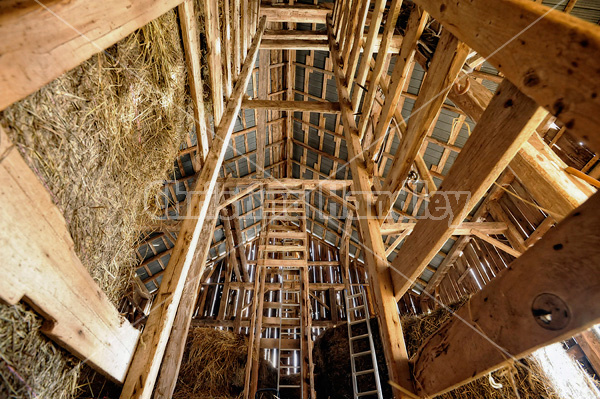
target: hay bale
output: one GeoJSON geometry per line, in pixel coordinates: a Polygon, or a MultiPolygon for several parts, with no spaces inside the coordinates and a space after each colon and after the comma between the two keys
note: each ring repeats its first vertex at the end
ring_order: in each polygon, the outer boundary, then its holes
{"type": "MultiPolygon", "coordinates": [[[[75,251],[94,279],[115,305],[119,302],[138,263],[134,251],[141,229],[148,224],[153,208],[147,213],[146,192],[157,192],[173,167],[173,163],[184,136],[194,128],[189,97],[186,91],[186,70],[175,10],[170,11],[47,85],[38,91],[0,113],[0,122],[17,148],[51,194],[55,203],[63,213],[75,245],[75,251]]],[[[59,387],[45,398],[70,398],[78,391],[73,383],[82,368],[38,331],[41,318],[28,308],[0,306],[0,315],[17,314],[28,322],[11,324],[3,321],[3,341],[0,345],[2,389],[8,389],[12,398],[27,398],[31,396],[27,387],[59,387]],[[37,367],[39,358],[29,355],[20,356],[12,342],[20,342],[27,348],[42,348],[53,356],[37,367]],[[23,381],[8,369],[6,365],[15,365],[23,381]],[[27,331],[27,342],[20,339],[27,331]]],[[[86,395],[95,397],[97,392],[86,395]]]]}
{"type": "MultiPolygon", "coordinates": [[[[173,398],[178,399],[200,398],[215,399],[233,399],[240,398],[243,393],[245,378],[245,369],[247,360],[248,342],[248,337],[228,331],[199,327],[190,330],[186,344],[186,348],[173,398]]],[[[271,388],[276,386],[277,371],[266,361],[261,359],[259,371],[259,388],[271,388]]]]}

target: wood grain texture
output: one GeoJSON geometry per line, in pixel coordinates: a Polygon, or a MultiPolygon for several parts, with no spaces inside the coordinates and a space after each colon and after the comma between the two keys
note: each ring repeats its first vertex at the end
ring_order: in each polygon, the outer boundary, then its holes
{"type": "Polygon", "coordinates": [[[249,82],[265,24],[265,19],[263,18],[254,39],[231,97],[227,104],[221,123],[217,127],[215,137],[188,204],[186,218],[182,223],[181,228],[153,306],[122,390],[121,399],[150,398],[170,335],[176,313],[199,239],[219,173],[241,104],[243,95],[249,82]]]}
{"type": "Polygon", "coordinates": [[[402,186],[417,156],[426,135],[440,111],[448,93],[460,71],[469,53],[468,47],[447,31],[443,31],[432,60],[431,65],[425,78],[407,124],[406,132],[397,151],[390,171],[386,177],[385,182],[382,188],[383,192],[377,199],[377,208],[380,213],[380,220],[383,221],[391,209],[402,186]]]}
{"type": "MultiPolygon", "coordinates": [[[[354,161],[350,163],[354,185],[358,198],[359,227],[362,239],[362,243],[365,247],[365,261],[369,278],[379,313],[378,318],[389,375],[391,380],[407,391],[413,391],[411,376],[408,363],[408,357],[398,313],[397,304],[394,298],[392,281],[386,258],[384,245],[381,236],[380,226],[377,220],[372,217],[376,215],[372,206],[373,202],[371,187],[366,167],[358,132],[352,110],[348,88],[345,84],[340,63],[339,52],[334,38],[331,20],[328,20],[328,33],[330,44],[330,51],[334,66],[334,70],[339,99],[342,112],[342,120],[349,156],[354,161]]],[[[394,387],[394,398],[403,398],[402,392],[394,387]]]]}
{"type": "Polygon", "coordinates": [[[89,274],[75,253],[73,242],[62,214],[52,201],[50,195],[0,127],[0,203],[0,238],[3,243],[3,253],[5,257],[0,265],[0,298],[4,303],[15,304],[24,300],[46,319],[42,332],[104,375],[115,381],[123,382],[140,334],[128,321],[124,320],[89,274]]]}
{"type": "Polygon", "coordinates": [[[563,122],[571,132],[583,139],[593,150],[600,151],[600,136],[597,128],[600,124],[600,84],[597,61],[600,57],[600,27],[575,17],[534,2],[523,0],[416,0],[417,4],[425,9],[448,30],[475,50],[500,71],[524,93],[529,96],[563,122]]]}
{"type": "Polygon", "coordinates": [[[564,340],[600,321],[600,309],[596,306],[600,299],[600,269],[597,264],[600,235],[600,194],[596,194],[560,223],[467,302],[452,319],[427,340],[419,350],[415,362],[414,373],[421,395],[434,396],[480,377],[510,362],[512,357],[521,358],[543,346],[564,340]],[[556,296],[565,303],[569,321],[563,328],[556,330],[547,329],[538,324],[532,312],[532,303],[538,295],[549,293],[556,296]]]}
{"type": "Polygon", "coordinates": [[[83,0],[43,2],[11,0],[0,2],[0,78],[0,110],[36,91],[49,82],[80,64],[95,54],[109,47],[139,28],[180,4],[183,0],[157,0],[123,1],[111,0],[100,2],[94,2],[83,0]]]}
{"type": "Polygon", "coordinates": [[[491,102],[443,182],[438,192],[432,197],[428,209],[430,216],[418,222],[413,232],[407,239],[391,265],[398,273],[393,273],[395,294],[398,299],[410,288],[414,279],[418,277],[451,235],[451,225],[462,221],[483,196],[506,167],[523,144],[531,135],[544,117],[544,112],[530,99],[509,82],[505,81],[500,86],[491,102]]]}

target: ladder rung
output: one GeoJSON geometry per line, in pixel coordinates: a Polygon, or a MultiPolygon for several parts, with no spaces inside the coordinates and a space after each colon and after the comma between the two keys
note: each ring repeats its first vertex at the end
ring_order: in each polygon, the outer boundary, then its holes
{"type": "Polygon", "coordinates": [[[378,394],[378,391],[376,390],[371,390],[373,391],[368,391],[357,393],[356,396],[361,397],[359,396],[364,396],[369,395],[378,394]]]}
{"type": "Polygon", "coordinates": [[[364,319],[362,320],[357,320],[349,322],[350,325],[353,325],[366,322],[368,320],[364,319]]]}
{"type": "Polygon", "coordinates": [[[363,334],[358,336],[350,337],[350,340],[353,340],[365,338],[369,336],[369,334],[367,333],[365,334],[363,334]]]}
{"type": "Polygon", "coordinates": [[[363,296],[363,293],[359,293],[359,294],[348,295],[347,298],[351,298],[350,299],[359,297],[363,296]]]}
{"type": "Polygon", "coordinates": [[[298,385],[279,385],[279,388],[299,388],[302,386],[298,385]]]}
{"type": "Polygon", "coordinates": [[[280,365],[280,368],[288,369],[292,369],[299,368],[302,366],[300,366],[284,365],[280,365]]]}
{"type": "Polygon", "coordinates": [[[361,352],[359,352],[351,355],[352,357],[356,357],[363,356],[371,354],[371,351],[369,350],[361,352]]]}
{"type": "Polygon", "coordinates": [[[358,309],[361,309],[365,307],[365,305],[358,305],[360,306],[352,307],[351,307],[346,310],[351,311],[358,309]]]}
{"type": "Polygon", "coordinates": [[[356,376],[365,375],[367,374],[374,373],[375,370],[373,369],[368,369],[370,370],[366,370],[355,372],[355,374],[356,376]]]}

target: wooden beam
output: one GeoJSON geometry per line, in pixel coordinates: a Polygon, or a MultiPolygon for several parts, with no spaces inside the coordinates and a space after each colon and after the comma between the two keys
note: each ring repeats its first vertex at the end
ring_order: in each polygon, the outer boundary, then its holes
{"type": "Polygon", "coordinates": [[[318,101],[293,101],[271,100],[256,100],[243,99],[242,108],[247,109],[267,109],[277,111],[317,112],[322,113],[336,114],[340,112],[340,107],[338,102],[318,101]]]}
{"type": "Polygon", "coordinates": [[[325,188],[336,191],[346,189],[351,187],[354,181],[350,180],[336,180],[314,179],[307,179],[285,178],[280,179],[270,178],[258,179],[241,177],[243,178],[233,178],[230,177],[219,179],[219,182],[222,182],[225,188],[230,187],[236,187],[242,185],[251,185],[256,183],[260,183],[266,185],[271,185],[274,187],[280,187],[284,186],[288,188],[298,187],[304,185],[305,190],[309,190],[317,188],[325,188]]]}
{"type": "Polygon", "coordinates": [[[443,191],[438,191],[430,201],[428,211],[431,217],[420,221],[413,232],[407,239],[393,262],[392,267],[397,273],[393,274],[396,298],[400,298],[411,286],[414,279],[419,276],[434,256],[451,236],[452,232],[449,226],[454,222],[463,221],[472,208],[477,204],[512,159],[524,142],[528,139],[544,117],[544,112],[530,99],[524,95],[509,82],[505,81],[499,87],[491,102],[444,180],[443,191]]]}
{"type": "MultiPolygon", "coordinates": [[[[268,111],[264,108],[260,108],[255,111],[256,119],[256,146],[257,150],[256,161],[256,177],[260,178],[264,178],[265,148],[269,128],[267,127],[268,111]]],[[[268,94],[271,90],[270,73],[269,66],[271,61],[270,56],[270,51],[266,50],[261,50],[259,53],[258,80],[256,83],[258,87],[258,98],[263,101],[267,100],[268,94]]],[[[263,40],[261,40],[261,45],[262,47],[263,40]]]]}
{"type": "Polygon", "coordinates": [[[293,6],[285,5],[261,5],[260,10],[261,17],[266,15],[268,22],[306,23],[326,24],[326,14],[331,13],[331,9],[328,7],[297,4],[293,6]]]}
{"type": "MultiPolygon", "coordinates": [[[[355,113],[358,109],[361,92],[358,88],[365,85],[370,67],[369,62],[374,54],[375,41],[378,37],[379,32],[382,19],[383,19],[385,7],[387,2],[383,0],[376,0],[373,7],[373,17],[370,22],[368,34],[366,43],[364,47],[364,53],[357,71],[356,76],[357,89],[352,94],[352,108],[355,113]]],[[[352,81],[347,74],[348,87],[352,87],[352,81]]],[[[387,52],[387,48],[383,47],[383,51],[387,52]]],[[[387,34],[384,31],[382,38],[387,34]]],[[[387,15],[391,18],[390,14],[387,15]]]]}
{"type": "MultiPolygon", "coordinates": [[[[525,186],[539,204],[550,212],[558,222],[573,209],[581,204],[591,195],[592,191],[584,190],[573,182],[572,178],[563,170],[566,165],[545,143],[538,135],[534,134],[522,147],[509,165],[517,177],[525,186]]],[[[478,122],[492,98],[493,94],[479,82],[471,80],[469,92],[460,95],[454,89],[449,92],[449,99],[463,110],[473,121],[478,122]]]]}
{"type": "MultiPolygon", "coordinates": [[[[340,63],[339,52],[334,38],[332,22],[328,20],[328,33],[330,44],[330,53],[333,61],[337,90],[342,112],[342,119],[349,155],[354,161],[350,163],[355,188],[359,201],[359,224],[363,243],[367,249],[364,254],[370,282],[379,312],[379,322],[382,339],[390,380],[406,391],[412,391],[413,389],[406,348],[404,341],[396,303],[393,294],[393,287],[387,262],[379,224],[373,219],[374,211],[372,207],[371,187],[353,114],[348,90],[340,63]]],[[[400,389],[394,388],[394,398],[403,397],[400,389]]]]}
{"type": "Polygon", "coordinates": [[[487,242],[501,250],[515,257],[521,256],[521,252],[503,243],[498,240],[493,238],[477,229],[473,229],[472,234],[482,240],[487,242]]]}
{"type": "MultiPolygon", "coordinates": [[[[414,59],[417,43],[428,21],[429,15],[418,8],[414,7],[410,14],[402,46],[391,77],[391,82],[388,89],[383,106],[373,133],[366,136],[363,145],[366,149],[369,158],[375,161],[392,118],[396,109],[404,88],[407,79],[410,79],[409,72],[414,59]]],[[[442,47],[438,51],[445,51],[442,47]]]]}
{"type": "Polygon", "coordinates": [[[380,220],[383,221],[391,209],[421,147],[424,139],[432,125],[444,102],[448,93],[460,71],[469,53],[469,48],[446,30],[442,34],[426,76],[423,82],[412,112],[407,124],[407,130],[397,151],[391,168],[386,178],[382,189],[383,193],[377,198],[377,208],[380,213],[380,220]]]}
{"type": "Polygon", "coordinates": [[[49,193],[26,163],[0,126],[0,151],[2,158],[0,165],[0,238],[3,244],[3,260],[1,264],[0,295],[2,302],[12,305],[24,300],[46,320],[40,330],[58,344],[87,363],[97,371],[115,381],[123,382],[138,340],[139,331],[121,316],[105,294],[94,281],[75,253],[73,242],[62,214],[53,202],[49,193]]]}
{"type": "Polygon", "coordinates": [[[158,3],[154,0],[128,1],[111,0],[100,3],[83,0],[65,2],[0,2],[0,35],[3,39],[0,45],[0,90],[0,110],[36,91],[57,77],[80,64],[95,54],[109,47],[144,25],[180,4],[183,0],[168,0],[158,3]]]}
{"type": "Polygon", "coordinates": [[[327,40],[327,35],[326,31],[298,30],[272,29],[267,29],[264,34],[263,40],[279,39],[294,40],[312,40],[316,39],[321,40],[327,40]]]}
{"type": "Polygon", "coordinates": [[[444,325],[422,345],[415,359],[414,373],[420,395],[432,397],[455,388],[527,355],[543,346],[564,340],[600,322],[600,310],[596,305],[600,300],[600,270],[597,266],[600,225],[600,194],[596,194],[564,220],[478,292],[444,325]]]}
{"type": "MultiPolygon", "coordinates": [[[[363,138],[367,128],[369,120],[368,116],[371,115],[372,106],[375,100],[378,89],[378,82],[381,77],[386,71],[384,70],[387,63],[384,57],[377,57],[375,65],[372,71],[368,89],[364,96],[360,115],[364,115],[360,119],[358,129],[360,139],[363,138]]],[[[390,45],[395,32],[396,23],[402,4],[402,0],[392,0],[387,16],[381,43],[381,49],[386,52],[390,45]]],[[[352,108],[355,113],[358,110],[360,102],[360,90],[354,90],[352,100],[352,108]]],[[[370,58],[364,60],[366,63],[366,70],[362,72],[365,74],[363,81],[366,81],[366,76],[369,71],[370,58]]],[[[359,74],[358,78],[362,77],[359,74]]]]}
{"type": "MultiPolygon", "coordinates": [[[[503,234],[507,229],[507,224],[502,222],[463,222],[456,225],[452,225],[448,227],[451,229],[451,235],[455,235],[459,236],[464,235],[470,235],[472,234],[471,230],[475,229],[485,234],[503,234]]],[[[381,231],[382,235],[392,235],[401,233],[405,231],[412,231],[418,223],[416,222],[400,222],[398,223],[384,223],[381,227],[381,231]]]]}
{"type": "Polygon", "coordinates": [[[151,312],[141,338],[141,343],[137,348],[121,394],[121,399],[150,398],[175,318],[175,313],[181,299],[184,286],[209,206],[209,199],[215,187],[217,179],[241,104],[243,95],[250,79],[252,68],[256,59],[260,42],[265,25],[265,19],[263,18],[254,39],[237,82],[222,119],[216,130],[215,138],[194,189],[195,194],[189,202],[187,218],[183,222],[175,246],[158,292],[151,312]]]}
{"type": "MultiPolygon", "coordinates": [[[[185,285],[166,349],[155,391],[154,399],[167,399],[171,398],[176,385],[190,325],[199,291],[201,279],[206,267],[206,260],[210,247],[211,240],[203,239],[198,243],[185,285]]],[[[201,237],[212,237],[218,216],[217,205],[220,193],[215,192],[211,198],[207,214],[207,222],[203,225],[201,237]]]]}
{"type": "Polygon", "coordinates": [[[178,8],[178,12],[181,28],[182,37],[186,58],[186,62],[188,70],[188,83],[190,90],[190,95],[193,105],[195,131],[197,138],[197,155],[203,163],[207,156],[212,138],[207,131],[204,108],[204,102],[203,85],[201,71],[200,44],[199,45],[200,35],[197,24],[197,18],[193,0],[185,0],[178,8]]]}
{"type": "Polygon", "coordinates": [[[563,122],[571,132],[579,137],[596,151],[600,151],[600,136],[597,128],[600,124],[600,81],[595,60],[600,59],[600,27],[565,13],[534,2],[523,0],[461,0],[457,1],[415,0],[447,29],[475,50],[502,73],[525,94],[529,96],[563,122]]]}
{"type": "Polygon", "coordinates": [[[219,16],[218,3],[213,1],[204,1],[204,20],[207,48],[207,59],[209,68],[209,75],[211,91],[211,96],[213,107],[214,126],[219,126],[223,113],[223,92],[222,73],[221,50],[221,37],[219,29],[219,16]]]}

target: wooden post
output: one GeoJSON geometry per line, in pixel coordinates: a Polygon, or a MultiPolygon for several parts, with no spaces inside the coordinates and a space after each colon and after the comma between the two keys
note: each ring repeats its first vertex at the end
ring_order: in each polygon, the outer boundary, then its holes
{"type": "MultiPolygon", "coordinates": [[[[379,225],[378,221],[373,219],[376,214],[372,206],[371,189],[360,142],[352,111],[348,89],[340,65],[339,53],[333,36],[331,20],[328,20],[328,33],[330,44],[330,52],[333,62],[339,101],[341,106],[344,130],[350,158],[354,161],[350,163],[354,184],[354,188],[359,194],[359,222],[363,243],[366,248],[365,257],[370,281],[379,311],[379,323],[390,379],[405,391],[413,391],[411,376],[408,363],[408,357],[405,345],[396,302],[393,295],[393,289],[390,272],[387,263],[379,225]]],[[[394,387],[394,397],[398,398],[403,397],[402,391],[394,387]]]]}
{"type": "Polygon", "coordinates": [[[228,103],[221,122],[218,126],[214,140],[194,189],[194,194],[189,202],[189,211],[183,223],[176,243],[141,339],[142,344],[138,345],[121,394],[122,399],[142,398],[146,399],[150,398],[175,317],[175,313],[181,298],[184,286],[209,206],[209,199],[213,193],[216,182],[233,129],[235,120],[241,107],[241,101],[250,78],[265,24],[265,19],[262,19],[232,95],[228,103]]]}
{"type": "MultiPolygon", "coordinates": [[[[201,278],[205,271],[207,254],[210,248],[211,240],[201,240],[195,254],[176,315],[170,337],[166,349],[155,391],[154,399],[168,399],[172,397],[176,385],[190,325],[199,292],[201,278]]],[[[210,204],[207,213],[207,220],[203,226],[201,237],[212,237],[217,219],[217,204],[220,194],[217,190],[210,200],[210,204]]]]}

